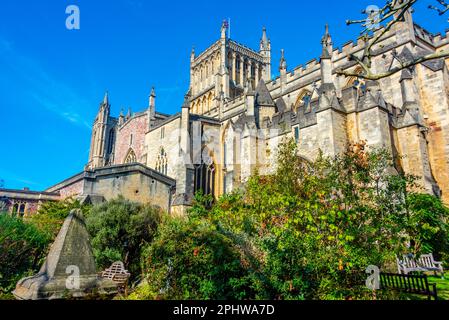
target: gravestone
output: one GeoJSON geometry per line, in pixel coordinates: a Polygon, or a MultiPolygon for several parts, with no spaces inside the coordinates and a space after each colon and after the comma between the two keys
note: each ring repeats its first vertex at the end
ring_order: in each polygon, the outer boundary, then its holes
{"type": "Polygon", "coordinates": [[[60,299],[70,297],[79,298],[95,292],[102,294],[111,294],[117,292],[117,288],[116,284],[109,280],[102,279],[97,276],[96,267],[92,249],[83,216],[80,210],[73,210],[66,219],[56,239],[52,245],[48,255],[38,274],[22,279],[17,283],[15,291],[13,293],[16,299],[23,300],[60,299]]]}

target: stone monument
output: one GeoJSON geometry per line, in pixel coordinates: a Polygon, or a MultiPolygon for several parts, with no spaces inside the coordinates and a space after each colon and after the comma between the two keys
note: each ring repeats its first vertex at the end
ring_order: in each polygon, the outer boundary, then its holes
{"type": "Polygon", "coordinates": [[[16,299],[23,300],[60,299],[72,297],[77,298],[83,297],[94,292],[102,294],[111,294],[117,292],[117,287],[115,283],[109,280],[103,279],[97,276],[96,266],[89,237],[81,210],[73,210],[66,219],[55,241],[52,245],[49,253],[45,261],[38,274],[20,280],[17,284],[16,288],[13,293],[16,299]]]}

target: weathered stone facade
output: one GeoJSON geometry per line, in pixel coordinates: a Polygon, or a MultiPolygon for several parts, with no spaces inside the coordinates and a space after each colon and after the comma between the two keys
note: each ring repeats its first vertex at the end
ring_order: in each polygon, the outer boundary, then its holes
{"type": "MultiPolygon", "coordinates": [[[[155,111],[154,89],[151,94],[148,111],[131,116],[125,121],[110,117],[108,123],[116,123],[115,164],[122,163],[129,146],[130,131],[137,137],[135,149],[136,160],[176,180],[176,193],[173,199],[173,207],[188,205],[195,191],[202,187],[217,196],[236,188],[245,181],[256,167],[264,174],[274,170],[277,144],[285,137],[296,138],[302,157],[313,160],[320,150],[329,156],[343,152],[348,143],[364,140],[372,148],[385,148],[401,158],[397,170],[418,175],[423,190],[441,197],[449,204],[449,75],[447,62],[440,60],[426,62],[378,81],[365,82],[355,77],[351,78],[337,75],[336,69],[359,71],[356,63],[348,60],[348,53],[356,54],[364,49],[364,40],[345,43],[341,49],[334,49],[328,27],[322,40],[323,52],[319,60],[314,59],[288,73],[286,55],[282,50],[278,79],[271,79],[271,43],[264,28],[259,51],[252,50],[226,37],[226,26],[222,26],[220,40],[197,56],[193,50],[190,58],[191,78],[182,113],[150,120],[143,140],[141,128],[145,127],[144,114],[159,115],[155,111]]],[[[449,47],[449,37],[431,34],[413,22],[412,14],[407,14],[405,21],[397,24],[374,48],[373,67],[375,72],[385,72],[399,64],[391,54],[394,49],[401,62],[449,47]]],[[[92,151],[91,164],[95,155],[92,151]]]]}
{"type": "Polygon", "coordinates": [[[143,203],[150,203],[163,209],[170,212],[171,200],[176,182],[172,179],[161,174],[139,163],[131,163],[133,164],[114,165],[85,171],[58,184],[46,190],[54,194],[59,194],[62,199],[69,197],[79,197],[84,200],[88,195],[91,199],[102,200],[110,200],[116,198],[120,195],[132,201],[143,203]]]}

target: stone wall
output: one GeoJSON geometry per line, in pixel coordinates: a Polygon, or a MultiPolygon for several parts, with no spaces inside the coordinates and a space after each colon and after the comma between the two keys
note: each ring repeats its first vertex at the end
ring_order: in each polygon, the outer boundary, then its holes
{"type": "Polygon", "coordinates": [[[56,192],[39,192],[24,190],[0,189],[0,212],[7,212],[11,214],[15,213],[15,214],[26,217],[36,214],[43,202],[56,201],[60,200],[60,195],[56,192]]]}
{"type": "Polygon", "coordinates": [[[86,171],[49,189],[51,191],[60,194],[62,199],[72,196],[85,196],[89,195],[96,196],[101,196],[106,200],[110,200],[116,198],[121,195],[127,199],[141,203],[149,203],[158,206],[167,211],[170,210],[171,194],[176,185],[175,180],[168,178],[141,164],[130,164],[128,165],[117,165],[86,171]]]}
{"type": "Polygon", "coordinates": [[[419,84],[419,95],[423,111],[426,124],[429,129],[426,136],[428,141],[430,162],[435,179],[442,190],[442,197],[445,202],[449,204],[449,100],[448,96],[449,90],[449,78],[447,69],[436,72],[434,72],[426,67],[422,66],[417,69],[419,84]]]}
{"type": "Polygon", "coordinates": [[[167,176],[175,178],[176,174],[179,150],[180,126],[180,118],[178,117],[154,129],[146,134],[145,139],[145,144],[147,148],[146,166],[153,169],[156,169],[156,165],[162,148],[163,148],[167,156],[168,167],[167,176]]]}
{"type": "Polygon", "coordinates": [[[76,197],[82,194],[84,189],[84,180],[82,179],[75,182],[69,184],[57,190],[61,194],[61,199],[71,198],[72,197],[76,197]]]}
{"type": "Polygon", "coordinates": [[[99,176],[93,180],[86,181],[84,192],[86,194],[99,195],[103,196],[106,200],[110,200],[116,198],[120,195],[131,201],[142,203],[149,203],[158,206],[168,212],[170,204],[170,186],[159,181],[150,176],[145,175],[138,172],[132,172],[130,173],[122,173],[103,176],[99,176]]]}
{"type": "Polygon", "coordinates": [[[131,148],[133,150],[136,156],[137,162],[146,163],[145,159],[147,152],[145,145],[145,135],[148,130],[148,118],[146,112],[143,112],[142,114],[134,116],[126,122],[117,130],[117,134],[115,148],[114,164],[123,164],[131,148]],[[131,139],[131,134],[132,136],[132,142],[131,139]]]}

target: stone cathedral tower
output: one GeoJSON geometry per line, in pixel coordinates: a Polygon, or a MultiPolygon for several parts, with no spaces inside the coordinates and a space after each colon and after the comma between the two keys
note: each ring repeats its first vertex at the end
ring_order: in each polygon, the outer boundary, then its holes
{"type": "Polygon", "coordinates": [[[112,148],[114,143],[115,135],[114,126],[115,124],[113,120],[110,116],[110,106],[108,93],[106,92],[102,102],[101,101],[99,110],[94,122],[91,139],[91,144],[89,157],[89,161],[86,167],[90,169],[105,166],[113,159],[110,159],[113,152],[112,148]]]}
{"type": "Polygon", "coordinates": [[[196,57],[194,49],[192,50],[190,62],[190,76],[191,112],[195,114],[208,115],[215,113],[220,105],[220,101],[228,102],[242,95],[247,87],[249,82],[254,89],[261,79],[269,81],[271,77],[271,45],[264,27],[260,44],[260,51],[258,52],[240,44],[226,36],[227,25],[225,21],[221,28],[220,39],[196,57]]]}

